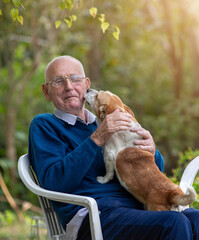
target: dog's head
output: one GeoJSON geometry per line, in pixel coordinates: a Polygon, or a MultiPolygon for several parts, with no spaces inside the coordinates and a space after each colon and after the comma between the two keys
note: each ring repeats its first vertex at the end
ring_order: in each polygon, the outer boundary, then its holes
{"type": "Polygon", "coordinates": [[[126,112],[131,114],[132,116],[132,120],[136,122],[137,122],[133,113],[131,109],[129,108],[124,104],[123,103],[119,97],[108,91],[97,91],[93,89],[88,89],[87,92],[84,97],[87,103],[90,107],[95,113],[97,117],[100,121],[103,121],[106,115],[110,114],[116,110],[117,109],[118,109],[122,112],[126,112]]]}

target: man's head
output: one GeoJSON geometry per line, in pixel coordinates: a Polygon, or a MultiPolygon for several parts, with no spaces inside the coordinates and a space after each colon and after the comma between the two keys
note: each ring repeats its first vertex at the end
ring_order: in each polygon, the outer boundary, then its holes
{"type": "Polygon", "coordinates": [[[45,79],[46,83],[42,85],[42,89],[45,96],[48,101],[51,100],[55,107],[65,112],[73,114],[81,117],[84,111],[84,95],[90,86],[90,82],[89,78],[86,78],[83,67],[79,60],[69,56],[61,56],[54,59],[47,65],[45,73],[45,79]]]}

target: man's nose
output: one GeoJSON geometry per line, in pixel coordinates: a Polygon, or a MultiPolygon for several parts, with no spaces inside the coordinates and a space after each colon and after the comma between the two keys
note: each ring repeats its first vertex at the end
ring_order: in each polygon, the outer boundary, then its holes
{"type": "Polygon", "coordinates": [[[73,89],[73,85],[68,77],[67,79],[66,77],[65,82],[65,88],[68,89],[73,89]]]}

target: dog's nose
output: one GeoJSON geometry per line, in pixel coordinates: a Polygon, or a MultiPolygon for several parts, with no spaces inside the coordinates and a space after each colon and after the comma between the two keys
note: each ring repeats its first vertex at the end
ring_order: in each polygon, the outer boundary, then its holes
{"type": "Polygon", "coordinates": [[[87,89],[87,93],[91,91],[91,89],[87,89]]]}

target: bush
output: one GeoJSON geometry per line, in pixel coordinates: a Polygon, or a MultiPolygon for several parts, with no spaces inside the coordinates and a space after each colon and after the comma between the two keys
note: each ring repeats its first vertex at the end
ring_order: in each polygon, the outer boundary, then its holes
{"type": "MultiPolygon", "coordinates": [[[[199,156],[199,150],[193,150],[189,148],[188,150],[183,153],[180,153],[179,156],[178,166],[176,169],[172,170],[173,175],[172,175],[170,179],[174,182],[178,184],[179,184],[181,178],[184,171],[186,167],[195,157],[199,156]]],[[[197,209],[199,209],[199,173],[198,173],[194,181],[193,186],[196,191],[197,195],[197,198],[196,201],[190,206],[197,209]]]]}
{"type": "MultiPolygon", "coordinates": [[[[34,240],[38,239],[37,237],[37,233],[36,222],[33,220],[38,217],[32,215],[34,214],[32,213],[23,213],[24,217],[24,221],[22,223],[20,222],[19,221],[17,216],[16,213],[10,210],[6,210],[2,212],[0,212],[0,239],[7,240],[13,240],[11,239],[20,240],[34,240]]],[[[39,223],[39,234],[40,240],[46,240],[47,238],[47,230],[42,220],[40,220],[39,223]]],[[[39,217],[39,219],[43,219],[40,216],[39,217]]]]}

